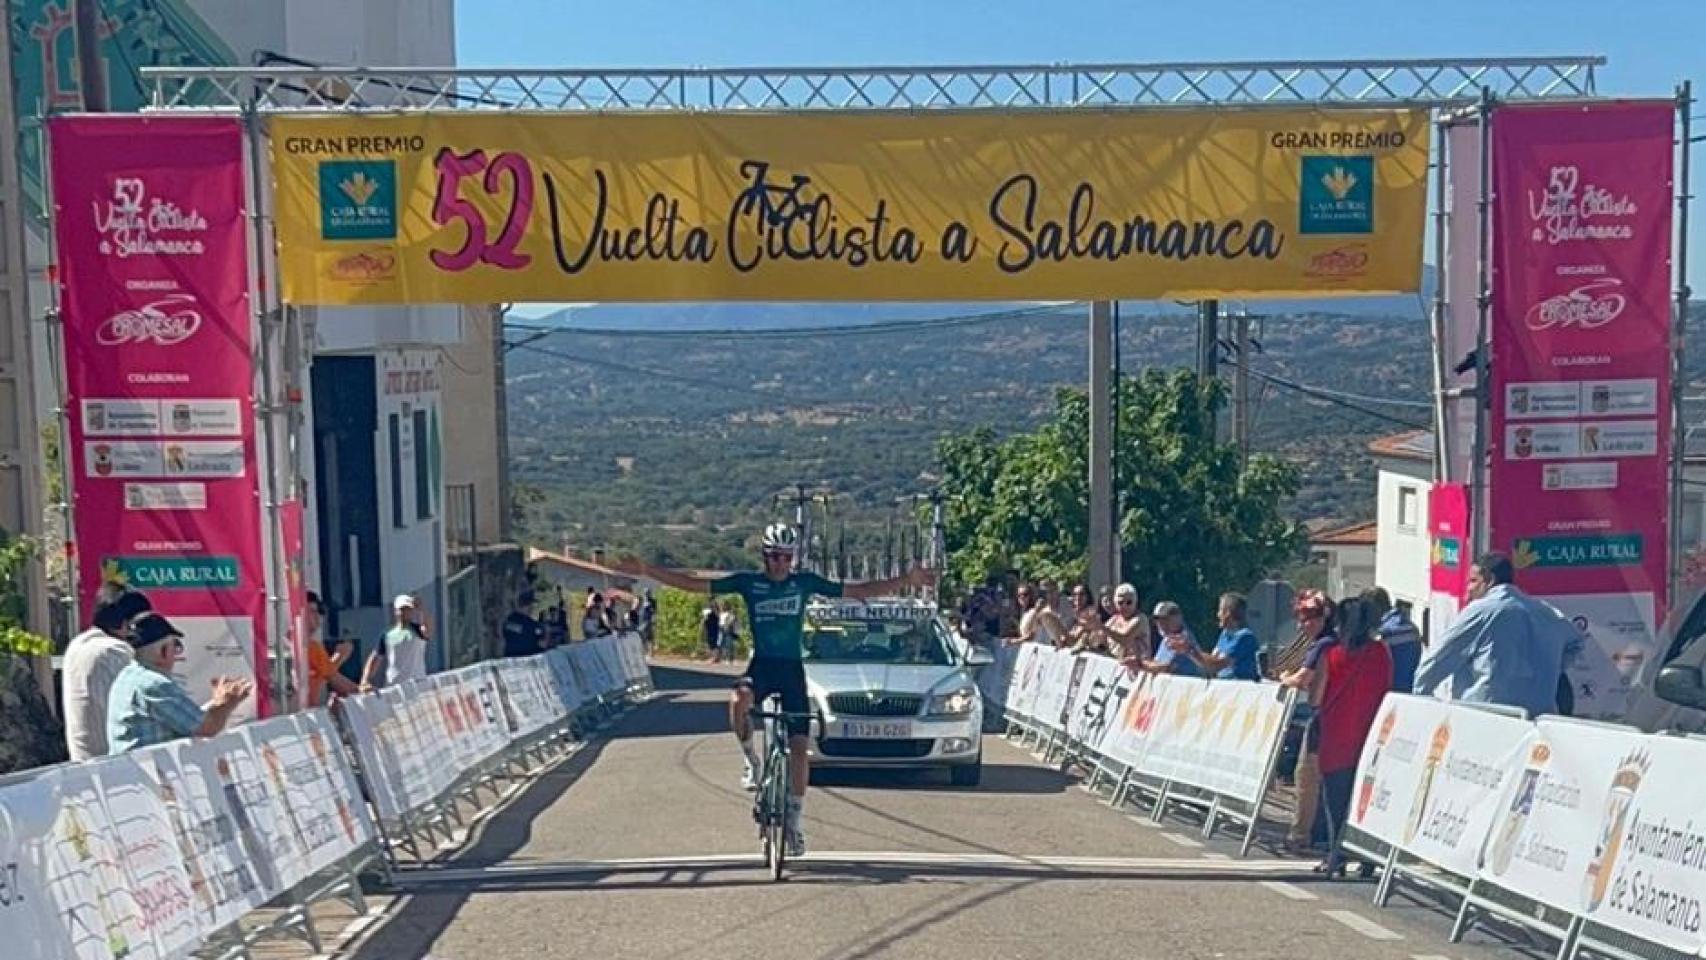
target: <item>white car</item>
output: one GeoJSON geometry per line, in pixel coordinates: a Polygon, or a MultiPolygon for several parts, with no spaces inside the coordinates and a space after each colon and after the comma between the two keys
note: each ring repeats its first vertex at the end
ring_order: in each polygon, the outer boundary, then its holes
{"type": "Polygon", "coordinates": [[[807,607],[804,638],[806,680],[813,706],[822,716],[822,728],[811,744],[811,762],[821,767],[947,768],[955,786],[976,786],[981,778],[981,731],[984,705],[973,672],[993,660],[986,651],[971,645],[948,627],[931,604],[910,600],[815,603],[807,607]]]}

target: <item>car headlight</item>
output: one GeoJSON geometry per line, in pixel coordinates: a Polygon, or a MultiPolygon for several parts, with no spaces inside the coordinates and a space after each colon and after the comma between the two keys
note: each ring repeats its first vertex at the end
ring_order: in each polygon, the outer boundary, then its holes
{"type": "Polygon", "coordinates": [[[928,699],[925,711],[925,716],[963,716],[971,713],[977,703],[978,692],[975,686],[967,684],[943,692],[932,694],[928,699]]]}

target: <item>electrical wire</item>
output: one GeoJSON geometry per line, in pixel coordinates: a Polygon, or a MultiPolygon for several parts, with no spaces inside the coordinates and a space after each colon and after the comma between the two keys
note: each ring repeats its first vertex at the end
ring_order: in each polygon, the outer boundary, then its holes
{"type": "Polygon", "coordinates": [[[516,348],[536,353],[570,363],[588,367],[638,375],[655,379],[679,383],[742,396],[749,400],[777,398],[796,403],[815,404],[825,402],[819,398],[807,397],[786,392],[772,391],[759,392],[750,387],[740,387],[722,381],[693,377],[645,367],[635,366],[614,361],[581,357],[529,343],[516,344],[516,348]]]}
{"type": "Polygon", "coordinates": [[[1071,316],[1073,304],[1052,303],[1033,307],[988,313],[957,315],[933,319],[880,321],[867,324],[847,324],[816,327],[794,327],[748,330],[725,328],[702,330],[657,330],[557,326],[505,320],[505,326],[543,335],[567,334],[632,339],[684,339],[751,340],[837,337],[848,336],[877,336],[911,331],[926,327],[970,327],[1018,319],[1036,319],[1071,316]]]}
{"type": "MultiPolygon", "coordinates": [[[[1342,396],[1336,391],[1326,391],[1253,369],[1247,369],[1250,375],[1279,388],[1288,390],[1376,419],[1412,429],[1423,430],[1429,429],[1428,425],[1398,417],[1365,407],[1342,396]]],[[[1234,363],[1228,365],[1238,366],[1234,363]]]]}

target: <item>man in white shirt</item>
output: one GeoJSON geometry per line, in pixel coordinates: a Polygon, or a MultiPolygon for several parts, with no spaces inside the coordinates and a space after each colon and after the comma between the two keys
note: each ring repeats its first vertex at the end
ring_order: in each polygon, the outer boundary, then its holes
{"type": "Polygon", "coordinates": [[[407,594],[400,594],[393,600],[394,624],[385,634],[381,645],[369,658],[364,670],[363,688],[371,690],[380,664],[384,665],[386,686],[426,678],[427,623],[418,610],[415,598],[407,594]]]}
{"type": "Polygon", "coordinates": [[[62,675],[66,740],[71,761],[78,762],[106,756],[108,752],[108,700],[113,681],[134,658],[133,650],[125,638],[129,621],[153,608],[145,595],[120,584],[103,584],[96,595],[91,628],[73,638],[67,648],[63,661],[62,675]]]}

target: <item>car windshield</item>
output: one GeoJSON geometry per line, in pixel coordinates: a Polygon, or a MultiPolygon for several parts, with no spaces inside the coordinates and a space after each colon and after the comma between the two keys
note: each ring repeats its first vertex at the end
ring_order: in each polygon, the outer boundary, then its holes
{"type": "Polygon", "coordinates": [[[952,666],[956,661],[943,629],[934,616],[859,615],[858,610],[808,611],[804,634],[805,661],[820,663],[875,663],[905,665],[952,666]]]}

